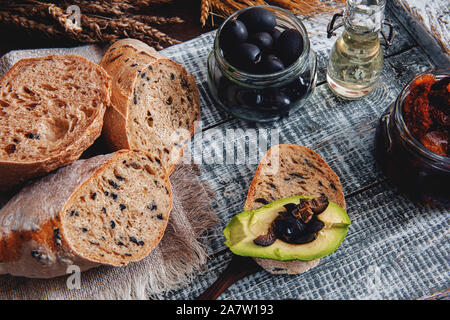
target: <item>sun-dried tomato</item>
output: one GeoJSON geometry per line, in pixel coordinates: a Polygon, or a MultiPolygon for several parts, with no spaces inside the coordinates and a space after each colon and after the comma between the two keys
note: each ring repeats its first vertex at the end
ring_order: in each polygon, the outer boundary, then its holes
{"type": "Polygon", "coordinates": [[[437,81],[433,75],[427,74],[415,80],[410,87],[410,93],[405,99],[403,107],[405,122],[411,134],[427,148],[435,153],[446,156],[450,156],[449,147],[450,117],[450,76],[437,81]]]}
{"type": "Polygon", "coordinates": [[[437,154],[441,155],[446,156],[448,145],[448,138],[443,132],[437,131],[433,131],[426,133],[421,139],[422,144],[427,148],[437,154]]]}

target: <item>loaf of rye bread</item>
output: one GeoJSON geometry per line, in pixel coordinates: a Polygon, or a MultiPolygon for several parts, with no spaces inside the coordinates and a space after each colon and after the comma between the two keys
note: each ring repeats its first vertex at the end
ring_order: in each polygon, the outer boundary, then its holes
{"type": "Polygon", "coordinates": [[[45,57],[19,60],[0,80],[0,190],[10,189],[26,180],[43,175],[55,169],[73,162],[96,140],[101,133],[105,109],[110,102],[111,80],[107,73],[98,65],[82,57],[74,55],[53,55],[45,57]]]}
{"type": "Polygon", "coordinates": [[[118,266],[123,266],[146,257],[159,242],[165,230],[172,205],[172,193],[168,176],[158,157],[151,156],[141,151],[131,151],[127,150],[78,161],[51,174],[26,187],[8,202],[0,211],[0,274],[8,274],[36,278],[50,278],[66,274],[68,266],[75,265],[84,270],[103,264],[118,266]]]}
{"type": "MultiPolygon", "coordinates": [[[[297,195],[314,196],[321,196],[325,195],[329,200],[334,202],[345,209],[346,207],[343,191],[338,177],[321,157],[311,149],[298,145],[282,144],[271,147],[259,164],[249,189],[245,205],[245,210],[251,210],[256,209],[264,205],[277,200],[297,195]]],[[[319,263],[319,259],[308,261],[301,261],[297,260],[289,261],[279,261],[267,259],[255,258],[255,261],[262,267],[270,273],[283,274],[296,274],[304,272],[314,267],[319,263]]]]}
{"type": "Polygon", "coordinates": [[[196,123],[200,116],[200,98],[197,86],[192,75],[186,72],[185,68],[179,64],[163,56],[141,41],[133,39],[124,39],[116,42],[107,50],[101,62],[101,66],[107,71],[112,78],[112,108],[107,109],[104,121],[104,135],[108,143],[113,150],[124,149],[138,149],[147,151],[160,157],[169,174],[173,171],[181,157],[186,144],[193,135],[196,123]]]}

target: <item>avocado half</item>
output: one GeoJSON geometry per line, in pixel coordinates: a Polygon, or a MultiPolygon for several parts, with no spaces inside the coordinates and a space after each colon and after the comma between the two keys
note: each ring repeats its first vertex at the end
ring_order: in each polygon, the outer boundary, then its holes
{"type": "Polygon", "coordinates": [[[245,211],[234,216],[223,231],[226,239],[225,243],[233,253],[243,256],[271,259],[281,261],[299,260],[306,261],[318,259],[333,253],[339,246],[344,239],[351,223],[346,211],[335,203],[330,201],[326,210],[316,217],[324,223],[323,229],[319,231],[317,237],[314,241],[303,244],[292,244],[276,239],[274,243],[265,247],[257,245],[252,241],[259,236],[267,233],[270,226],[277,217],[280,211],[285,211],[284,205],[291,203],[299,204],[301,198],[314,198],[305,196],[294,196],[273,202],[255,210],[245,211]]]}

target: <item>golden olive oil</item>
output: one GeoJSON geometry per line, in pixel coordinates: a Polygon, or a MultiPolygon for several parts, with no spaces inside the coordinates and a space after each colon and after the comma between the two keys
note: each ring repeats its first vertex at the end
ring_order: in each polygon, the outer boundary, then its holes
{"type": "MultiPolygon", "coordinates": [[[[327,73],[327,81],[333,92],[342,97],[350,99],[358,99],[368,94],[375,88],[381,73],[383,64],[383,50],[380,44],[379,34],[384,20],[384,11],[387,0],[346,0],[346,8],[344,13],[339,13],[334,15],[328,27],[328,37],[331,37],[339,26],[334,27],[337,18],[342,17],[343,21],[344,30],[332,48],[328,64],[327,73]]],[[[390,32],[387,43],[388,46],[392,40],[393,32],[390,32]]]]}
{"type": "Polygon", "coordinates": [[[382,69],[383,61],[383,51],[381,47],[378,32],[370,32],[366,33],[346,28],[341,36],[336,42],[332,50],[329,61],[327,72],[327,80],[332,90],[338,95],[346,98],[355,99],[362,97],[372,91],[376,85],[382,69]]]}

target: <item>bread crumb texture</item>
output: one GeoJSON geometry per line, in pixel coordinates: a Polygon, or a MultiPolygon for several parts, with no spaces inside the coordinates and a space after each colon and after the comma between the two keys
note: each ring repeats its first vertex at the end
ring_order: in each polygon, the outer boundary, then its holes
{"type": "Polygon", "coordinates": [[[171,173],[181,157],[185,146],[194,133],[196,122],[200,117],[200,98],[198,89],[193,76],[187,72],[183,66],[165,57],[138,40],[124,39],[113,44],[104,55],[101,64],[110,75],[113,82],[112,103],[113,107],[106,111],[104,131],[106,139],[114,150],[126,148],[144,150],[159,156],[167,171],[171,173]]]}
{"type": "Polygon", "coordinates": [[[339,178],[319,155],[312,150],[302,146],[285,144],[281,145],[273,146],[267,153],[259,165],[249,190],[245,207],[248,209],[255,209],[274,201],[296,195],[317,196],[326,196],[329,200],[334,202],[345,209],[345,201],[339,178]]]}
{"type": "Polygon", "coordinates": [[[81,57],[73,55],[54,55],[43,58],[24,59],[15,64],[0,81],[0,160],[30,162],[39,160],[61,152],[66,148],[85,136],[86,130],[104,109],[109,101],[109,95],[108,76],[99,66],[81,57]]]}
{"type": "Polygon", "coordinates": [[[70,202],[66,205],[61,217],[63,233],[69,244],[75,252],[90,260],[113,265],[125,265],[132,261],[137,261],[148,255],[162,237],[167,223],[170,210],[172,205],[170,184],[164,170],[158,162],[158,158],[147,155],[141,152],[134,151],[120,156],[115,161],[111,162],[73,194],[70,202]]]}

